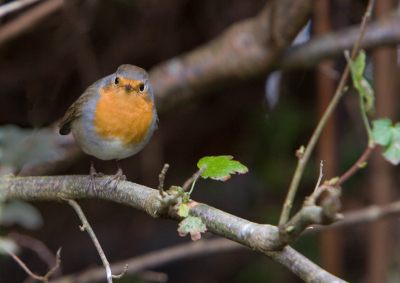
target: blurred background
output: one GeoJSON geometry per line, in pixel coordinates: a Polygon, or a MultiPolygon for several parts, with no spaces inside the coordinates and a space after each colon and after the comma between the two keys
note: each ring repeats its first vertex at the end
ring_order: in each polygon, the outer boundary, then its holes
{"type": "MultiPolygon", "coordinates": [[[[89,173],[90,158],[77,149],[71,136],[58,136],[58,122],[70,105],[96,80],[112,73],[122,64],[134,64],[151,71],[164,61],[183,54],[219,36],[229,27],[240,20],[256,16],[268,2],[259,0],[188,1],[184,0],[106,0],[64,1],[50,0],[26,7],[0,18],[0,174],[15,172],[24,175],[85,175],[89,173]]],[[[339,59],[325,61],[314,67],[285,70],[273,79],[268,80],[268,73],[236,83],[212,86],[205,93],[167,108],[160,107],[158,129],[147,146],[138,154],[119,163],[129,181],[154,188],[158,187],[158,176],[165,162],[171,164],[165,182],[167,187],[181,184],[195,172],[199,158],[214,155],[231,155],[250,169],[246,175],[235,175],[226,182],[199,180],[192,195],[193,199],[254,222],[276,225],[297,161],[294,150],[307,143],[335,88],[345,63],[342,55],[339,59]]],[[[399,219],[393,219],[302,236],[293,247],[319,265],[348,282],[400,282],[399,219]]],[[[142,212],[116,204],[94,200],[79,201],[111,264],[152,251],[190,242],[190,237],[179,237],[176,222],[154,219],[142,212]]],[[[302,282],[297,277],[280,265],[248,249],[243,249],[173,262],[150,269],[166,274],[170,282],[302,282]]],[[[367,146],[367,138],[358,108],[358,94],[350,88],[324,132],[317,149],[304,174],[293,211],[299,208],[304,198],[312,192],[318,177],[320,159],[325,160],[325,179],[342,174],[357,160],[367,146]]],[[[62,245],[62,275],[74,273],[102,264],[88,234],[79,231],[80,220],[68,204],[53,202],[32,202],[43,220],[32,226],[12,223],[0,227],[1,237],[16,232],[40,240],[54,253],[62,245]]],[[[360,171],[343,185],[343,212],[359,209],[371,204],[383,204],[398,199],[399,170],[381,158],[377,149],[367,169],[360,171]]],[[[399,121],[399,76],[396,47],[386,47],[368,53],[367,77],[374,86],[377,98],[377,116],[399,121]]],[[[310,29],[311,38],[360,23],[368,1],[354,0],[316,1],[310,29]]],[[[31,282],[21,268],[8,256],[0,255],[0,282],[31,282]]],[[[31,248],[22,248],[19,257],[36,274],[45,274],[48,267],[31,248]]],[[[374,13],[374,19],[396,13],[398,1],[379,0],[374,13]]],[[[95,169],[108,175],[115,174],[116,162],[95,160],[95,169]]],[[[150,279],[129,276],[118,282],[145,282],[150,279]]],[[[201,240],[217,237],[206,232],[201,240]]]]}

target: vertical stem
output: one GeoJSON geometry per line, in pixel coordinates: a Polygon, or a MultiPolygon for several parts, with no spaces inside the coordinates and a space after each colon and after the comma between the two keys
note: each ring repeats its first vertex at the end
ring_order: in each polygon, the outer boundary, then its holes
{"type": "Polygon", "coordinates": [[[110,265],[100,244],[93,230],[87,220],[83,212],[78,204],[78,203],[71,199],[67,199],[67,201],[74,209],[78,215],[81,220],[83,225],[81,228],[82,232],[85,228],[88,233],[94,244],[101,258],[103,264],[106,269],[107,279],[107,283],[112,283],[112,275],[110,265]]]}
{"type": "MultiPolygon", "coordinates": [[[[347,64],[344,70],[335,93],[333,98],[317,126],[311,138],[308,143],[303,155],[299,157],[298,163],[287,194],[279,221],[279,227],[281,228],[285,225],[289,218],[294,198],[296,194],[298,186],[307,163],[322,131],[344,93],[344,88],[348,78],[350,69],[349,64],[347,64]]],[[[367,8],[361,23],[359,36],[351,52],[351,59],[354,60],[358,52],[360,44],[365,32],[367,22],[370,18],[376,0],[369,0],[367,8]]]]}

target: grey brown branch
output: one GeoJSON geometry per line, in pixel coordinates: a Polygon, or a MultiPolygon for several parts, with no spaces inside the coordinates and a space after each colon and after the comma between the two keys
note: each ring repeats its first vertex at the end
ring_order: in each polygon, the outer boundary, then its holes
{"type": "MultiPolygon", "coordinates": [[[[86,193],[87,176],[62,176],[40,177],[19,177],[5,176],[0,179],[0,194],[4,195],[6,200],[14,200],[37,201],[41,200],[54,201],[69,199],[79,199],[96,198],[111,201],[136,208],[147,213],[151,216],[157,218],[161,217],[179,220],[183,218],[172,211],[167,215],[160,213],[162,207],[159,196],[160,191],[129,182],[121,182],[116,189],[115,193],[111,195],[106,191],[100,190],[97,197],[92,192],[86,193]]],[[[279,235],[277,226],[259,224],[251,222],[206,205],[201,203],[192,209],[190,214],[201,218],[208,231],[247,246],[280,263],[307,282],[344,282],[319,267],[290,247],[283,248],[282,244],[279,240],[279,235]]],[[[96,179],[96,186],[101,186],[107,180],[107,176],[96,179]]]]}
{"type": "MultiPolygon", "coordinates": [[[[109,263],[94,232],[86,218],[86,217],[77,202],[71,199],[66,199],[66,200],[74,209],[78,215],[81,220],[83,225],[80,227],[82,231],[86,230],[87,231],[95,246],[99,254],[103,264],[106,270],[107,277],[107,281],[108,283],[112,283],[112,279],[113,277],[109,263]]],[[[121,275],[116,276],[118,279],[125,275],[127,272],[124,267],[124,270],[121,275]]]]}

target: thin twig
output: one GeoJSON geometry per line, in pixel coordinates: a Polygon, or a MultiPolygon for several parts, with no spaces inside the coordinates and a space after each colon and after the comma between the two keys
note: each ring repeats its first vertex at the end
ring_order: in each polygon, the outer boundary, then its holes
{"type": "MultiPolygon", "coordinates": [[[[328,107],[319,122],[311,138],[308,143],[303,155],[299,157],[298,163],[289,188],[283,207],[279,222],[279,227],[283,227],[289,218],[292,205],[295,195],[306,165],[325,125],[345,92],[344,90],[349,74],[350,68],[348,64],[347,64],[344,70],[335,93],[328,107]]],[[[351,59],[354,60],[359,50],[359,47],[366,29],[367,22],[370,18],[376,0],[369,0],[368,5],[360,26],[360,32],[358,38],[353,47],[351,54],[351,59]]]]}
{"type": "Polygon", "coordinates": [[[56,255],[56,265],[43,277],[46,278],[48,280],[54,273],[59,267],[61,263],[61,247],[60,247],[57,252],[56,255]]]}
{"type": "Polygon", "coordinates": [[[359,169],[362,168],[362,164],[366,161],[376,146],[376,144],[375,143],[373,147],[368,146],[364,152],[354,165],[338,179],[337,184],[340,185],[343,183],[350,177],[359,169]]]}
{"type": "Polygon", "coordinates": [[[1,239],[0,240],[1,244],[2,242],[2,247],[24,270],[28,275],[36,280],[47,283],[49,278],[50,278],[56,269],[59,268],[61,261],[60,256],[61,248],[57,251],[56,260],[56,265],[44,276],[40,276],[36,275],[30,271],[30,269],[20,260],[18,256],[14,254],[11,250],[9,250],[1,239]]]}
{"type": "Polygon", "coordinates": [[[159,175],[159,185],[158,187],[161,197],[164,197],[164,182],[166,174],[169,168],[169,164],[165,163],[163,168],[160,174],[159,175]]]}
{"type": "MultiPolygon", "coordinates": [[[[87,220],[83,212],[77,202],[71,199],[67,199],[66,201],[72,206],[78,215],[81,220],[83,225],[80,227],[82,231],[86,229],[96,248],[99,254],[102,261],[104,268],[105,266],[107,277],[107,281],[108,283],[112,283],[112,279],[113,277],[109,263],[93,230],[87,220]]],[[[123,273],[127,274],[126,273],[125,270],[123,273]]]]}
{"type": "Polygon", "coordinates": [[[182,193],[188,190],[191,184],[196,181],[207,168],[207,167],[208,166],[204,165],[185,182],[182,187],[182,193]]]}
{"type": "MultiPolygon", "coordinates": [[[[152,269],[179,261],[186,261],[194,258],[207,257],[218,254],[240,250],[247,251],[246,247],[235,242],[221,237],[217,237],[209,239],[205,239],[201,241],[189,242],[145,253],[127,260],[130,267],[128,274],[138,274],[140,271],[152,269]]],[[[81,272],[57,278],[53,283],[84,282],[99,282],[102,278],[105,270],[101,267],[94,267],[81,272]]],[[[113,270],[122,271],[122,270],[126,262],[116,262],[111,265],[113,270]]]]}
{"type": "Polygon", "coordinates": [[[117,275],[113,275],[111,276],[115,279],[120,279],[124,277],[128,272],[128,264],[125,264],[124,268],[121,274],[117,275]]]}
{"type": "Polygon", "coordinates": [[[379,206],[377,205],[372,205],[364,208],[353,211],[347,212],[343,214],[343,220],[334,223],[330,225],[324,226],[316,225],[311,226],[306,230],[307,234],[310,233],[319,232],[325,230],[338,229],[346,227],[354,227],[354,225],[369,223],[384,218],[396,216],[397,218],[400,214],[400,201],[390,203],[379,206]]]}
{"type": "Polygon", "coordinates": [[[26,248],[27,248],[35,252],[47,265],[49,269],[53,269],[51,268],[56,264],[57,260],[56,255],[42,242],[37,239],[34,238],[29,236],[20,234],[15,232],[12,232],[7,235],[11,238],[20,246],[26,248]]]}
{"type": "Polygon", "coordinates": [[[314,194],[317,191],[321,183],[322,178],[324,174],[323,173],[323,162],[325,161],[321,160],[320,165],[320,171],[318,180],[314,190],[314,194]]]}

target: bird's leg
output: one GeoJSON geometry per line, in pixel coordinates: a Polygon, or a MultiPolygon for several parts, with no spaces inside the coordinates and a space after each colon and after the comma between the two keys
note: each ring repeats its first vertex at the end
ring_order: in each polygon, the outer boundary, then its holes
{"type": "Polygon", "coordinates": [[[90,189],[93,189],[93,191],[97,197],[97,191],[95,181],[95,177],[100,177],[104,175],[103,173],[97,173],[94,167],[93,160],[92,156],[91,158],[91,162],[89,178],[89,182],[88,186],[86,190],[86,194],[90,189]]]}
{"type": "Polygon", "coordinates": [[[118,185],[121,180],[126,180],[126,176],[124,175],[122,170],[120,167],[118,160],[116,160],[116,161],[118,168],[118,169],[115,175],[109,179],[105,185],[110,191],[110,194],[115,191],[118,185]]]}

